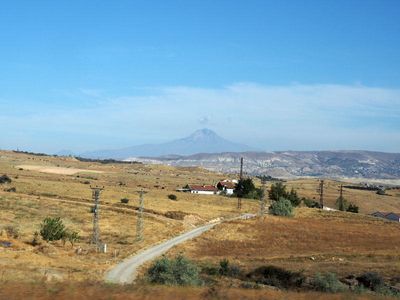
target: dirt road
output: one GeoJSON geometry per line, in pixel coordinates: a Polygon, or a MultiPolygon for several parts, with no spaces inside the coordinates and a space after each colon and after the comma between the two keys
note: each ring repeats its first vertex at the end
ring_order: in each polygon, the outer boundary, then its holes
{"type": "MultiPolygon", "coordinates": [[[[135,279],[137,272],[138,267],[139,267],[146,262],[152,260],[166,252],[171,248],[176,245],[188,240],[196,237],[209,230],[222,222],[216,222],[199,227],[192,230],[146,250],[132,257],[127,259],[110,270],[106,275],[105,280],[108,282],[122,284],[132,283],[135,279]]],[[[229,220],[231,220],[240,218],[244,219],[248,219],[256,216],[252,214],[245,214],[238,217],[229,220]]]]}

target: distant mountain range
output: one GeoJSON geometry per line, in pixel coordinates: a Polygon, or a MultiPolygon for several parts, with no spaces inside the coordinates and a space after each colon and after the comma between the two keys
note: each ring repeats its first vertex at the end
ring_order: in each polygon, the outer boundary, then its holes
{"type": "Polygon", "coordinates": [[[103,150],[83,153],[80,156],[87,158],[100,159],[118,159],[122,160],[134,157],[139,157],[143,156],[150,157],[154,157],[170,155],[192,155],[198,153],[209,153],[232,152],[238,152],[255,150],[249,146],[229,141],[219,136],[213,131],[209,129],[201,129],[193,133],[188,137],[161,144],[149,144],[141,145],[115,150],[103,150]]]}
{"type": "MultiPolygon", "coordinates": [[[[202,129],[195,132],[188,137],[161,144],[149,144],[114,150],[106,150],[82,153],[80,157],[98,159],[111,159],[131,161],[140,161],[146,163],[153,163],[166,164],[174,166],[199,166],[210,170],[228,173],[239,173],[240,158],[243,157],[245,162],[244,171],[252,175],[260,175],[264,174],[276,177],[286,178],[307,176],[322,177],[335,177],[339,178],[348,177],[390,179],[400,179],[400,153],[389,153],[365,151],[306,151],[264,152],[258,152],[246,145],[235,143],[222,138],[210,129],[202,129]]],[[[63,150],[61,154],[72,155],[69,151],[63,150]]]]}
{"type": "Polygon", "coordinates": [[[244,169],[246,173],[253,175],[269,175],[275,177],[287,178],[308,176],[336,178],[351,177],[363,178],[394,179],[400,179],[400,153],[390,153],[363,151],[287,151],[270,153],[264,152],[249,152],[235,153],[229,152],[225,153],[199,154],[187,156],[166,157],[152,158],[134,158],[145,163],[157,163],[166,164],[174,166],[199,166],[210,170],[228,173],[239,173],[240,158],[244,157],[244,169]]]}

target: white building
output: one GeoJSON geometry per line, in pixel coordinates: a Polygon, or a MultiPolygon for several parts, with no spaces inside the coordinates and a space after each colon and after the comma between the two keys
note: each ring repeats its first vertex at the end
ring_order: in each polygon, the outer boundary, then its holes
{"type": "Polygon", "coordinates": [[[213,195],[218,193],[218,189],[215,187],[211,185],[191,185],[190,184],[189,189],[192,194],[200,194],[209,195],[213,195]]]}

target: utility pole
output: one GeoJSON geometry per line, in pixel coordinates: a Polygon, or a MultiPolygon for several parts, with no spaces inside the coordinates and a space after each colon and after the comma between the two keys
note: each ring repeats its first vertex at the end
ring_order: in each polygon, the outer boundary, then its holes
{"type": "Polygon", "coordinates": [[[239,187],[238,199],[237,208],[240,209],[241,209],[242,204],[243,188],[243,181],[242,183],[243,175],[243,157],[241,157],[240,160],[240,169],[239,184],[238,189],[239,187]]]}
{"type": "Polygon", "coordinates": [[[265,188],[266,180],[264,176],[263,176],[261,180],[262,186],[262,193],[260,201],[260,216],[263,216],[265,212],[265,199],[266,195],[265,188]]]}
{"type": "Polygon", "coordinates": [[[143,240],[143,221],[144,203],[144,198],[143,196],[145,192],[142,189],[139,193],[139,207],[137,220],[136,229],[136,241],[138,241],[138,242],[143,240]]]}
{"type": "Polygon", "coordinates": [[[324,180],[320,180],[319,189],[318,188],[320,199],[320,205],[323,210],[324,204],[324,180]]]}
{"type": "Polygon", "coordinates": [[[340,187],[340,198],[343,198],[343,184],[341,184],[340,187]]]}
{"type": "Polygon", "coordinates": [[[101,191],[105,188],[99,187],[91,187],[92,191],[92,197],[94,201],[93,214],[93,230],[92,239],[91,243],[96,245],[97,249],[100,249],[101,245],[100,242],[100,238],[99,217],[99,209],[100,195],[101,191]]]}

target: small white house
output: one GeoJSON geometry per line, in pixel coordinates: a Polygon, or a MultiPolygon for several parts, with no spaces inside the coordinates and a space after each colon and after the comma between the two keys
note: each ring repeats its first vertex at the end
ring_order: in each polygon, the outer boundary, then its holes
{"type": "Polygon", "coordinates": [[[209,195],[213,195],[218,193],[218,189],[215,187],[211,185],[190,185],[189,188],[191,193],[194,194],[200,194],[209,195]]]}
{"type": "Polygon", "coordinates": [[[236,184],[236,183],[232,181],[225,180],[223,181],[218,182],[217,186],[218,190],[226,193],[226,195],[233,195],[236,184]]]}

